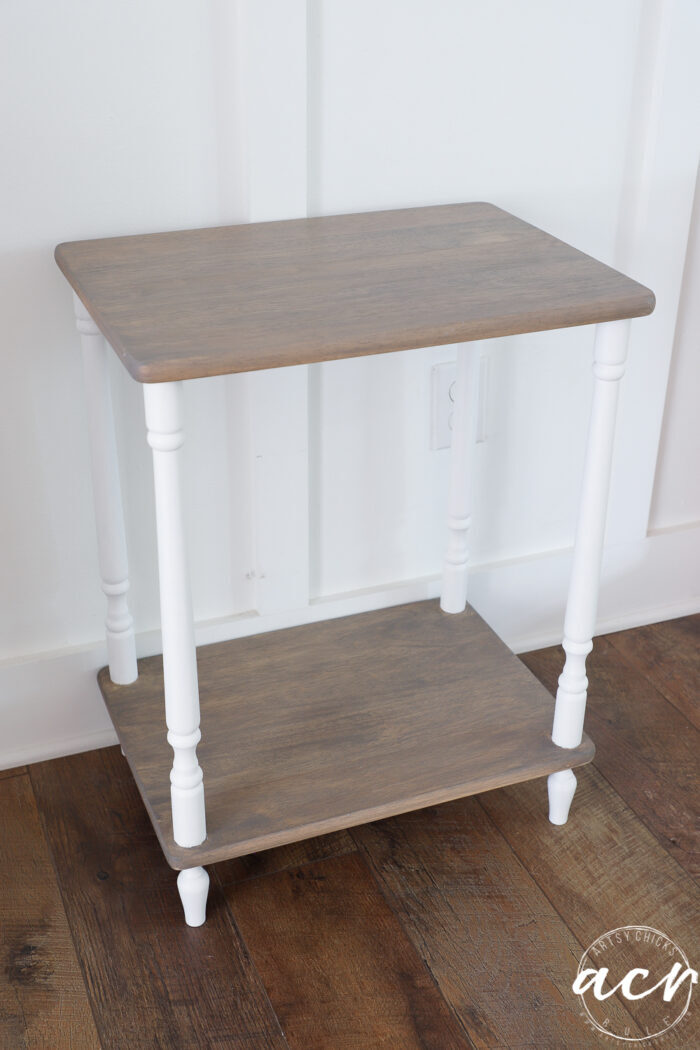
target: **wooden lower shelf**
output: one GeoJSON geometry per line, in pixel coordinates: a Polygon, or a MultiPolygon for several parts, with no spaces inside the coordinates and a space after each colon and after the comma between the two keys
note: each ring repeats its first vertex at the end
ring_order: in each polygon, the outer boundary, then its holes
{"type": "Polygon", "coordinates": [[[595,750],[587,736],[578,748],[566,751],[551,742],[552,697],[471,607],[459,615],[442,614],[436,601],[410,604],[202,647],[198,651],[202,739],[198,752],[204,775],[208,834],[204,844],[187,850],[172,839],[169,780],[172,753],[166,741],[161,656],[140,660],[138,681],[126,687],[112,684],[106,667],[98,675],[102,693],[169,865],[176,869],[211,863],[588,763],[595,750]]]}

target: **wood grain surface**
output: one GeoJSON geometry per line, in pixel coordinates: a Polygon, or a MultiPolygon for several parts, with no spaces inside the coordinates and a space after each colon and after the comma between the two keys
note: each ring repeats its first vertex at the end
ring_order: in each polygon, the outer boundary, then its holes
{"type": "Polygon", "coordinates": [[[60,888],[98,1022],[102,1050],[201,1050],[208,1047],[230,1050],[285,1050],[287,1045],[263,987],[216,885],[211,889],[206,926],[194,929],[185,925],[173,875],[165,865],[126,763],[116,747],[31,766],[31,778],[55,862],[60,888]]]}
{"type": "MultiPolygon", "coordinates": [[[[352,830],[352,836],[361,846],[384,895],[398,915],[435,980],[475,1044],[480,1047],[500,1046],[600,1050],[599,1033],[591,1033],[582,1019],[571,986],[583,948],[547,898],[547,886],[537,885],[475,799],[464,799],[431,810],[414,813],[352,830]],[[508,937],[492,936],[492,931],[501,925],[508,937]]],[[[611,1005],[611,1016],[632,1026],[631,1018],[620,1004],[611,1005]]],[[[541,808],[546,811],[540,783],[541,808]]]]}
{"type": "MultiPolygon", "coordinates": [[[[586,948],[605,932],[628,924],[645,924],[661,930],[696,960],[700,936],[700,907],[696,884],[639,819],[596,767],[577,769],[578,786],[567,825],[557,829],[547,822],[544,784],[534,782],[483,794],[479,801],[526,868],[566,922],[580,944],[586,948]]],[[[658,1041],[667,1050],[686,1050],[700,1045],[700,1013],[695,1004],[682,1023],[658,1041]]],[[[646,769],[639,769],[640,791],[644,792],[646,769]]],[[[624,747],[626,733],[623,727],[619,742],[624,747]]],[[[669,784],[669,800],[672,805],[674,786],[669,784]]],[[[639,1016],[638,1004],[634,1004],[635,1017],[639,1016]]]]}
{"type": "MultiPolygon", "coordinates": [[[[697,889],[671,849],[656,802],[650,807],[657,828],[647,827],[622,796],[630,779],[633,806],[658,793],[661,767],[672,768],[681,733],[658,733],[658,761],[627,762],[614,787],[605,748],[592,765],[577,771],[579,784],[567,826],[548,824],[545,779],[523,783],[214,866],[207,925],[199,930],[185,928],[174,883],[123,757],[115,747],[45,763],[0,782],[0,943],[0,1046],[5,1050],[125,1050],[264,1050],[302,1047],[336,1050],[354,1034],[358,1050],[464,1044],[492,1050],[597,1050],[607,1041],[577,1026],[570,971],[583,948],[616,926],[643,923],[665,931],[696,961],[700,919],[697,889]],[[95,1019],[96,1032],[84,1007],[87,999],[95,1019]]],[[[692,618],[654,627],[647,670],[632,631],[616,664],[643,707],[653,706],[656,728],[679,716],[678,704],[693,696],[696,636],[692,618]],[[681,671],[674,672],[662,654],[666,645],[681,671]]],[[[615,708],[621,684],[608,663],[603,675],[596,674],[597,650],[613,661],[599,639],[594,650],[591,713],[615,708]]],[[[690,1012],[658,1045],[674,1050],[700,1046],[696,988],[690,1012]]],[[[631,706],[623,700],[630,717],[616,719],[615,736],[621,754],[638,739],[631,706]]],[[[665,776],[662,787],[670,815],[686,805],[683,779],[665,776]]],[[[697,731],[686,721],[681,734],[697,739],[697,731]]],[[[545,653],[542,676],[549,682],[550,657],[545,653]]],[[[685,765],[685,742],[679,748],[679,765],[685,765]]]]}
{"type": "Polygon", "coordinates": [[[133,377],[142,382],[170,381],[382,353],[639,316],[652,312],[655,298],[648,289],[537,228],[488,203],[469,203],[64,243],[55,249],[58,265],[133,377]]]}
{"type": "Polygon", "coordinates": [[[0,770],[0,780],[6,778],[15,776],[20,775],[27,772],[27,766],[22,766],[20,767],[14,767],[10,769],[0,770]]]}
{"type": "Polygon", "coordinates": [[[363,860],[355,853],[279,873],[259,882],[245,882],[226,889],[227,900],[269,993],[291,1050],[355,1050],[384,1047],[405,1050],[466,1050],[474,1045],[465,1035],[389,906],[382,898],[363,860]]]}
{"type": "Polygon", "coordinates": [[[30,780],[25,774],[2,779],[0,787],[0,1046],[6,1050],[53,1050],[64,1047],[73,1050],[95,1050],[99,1045],[97,1033],[48,848],[41,827],[30,780]]]}
{"type": "Polygon", "coordinates": [[[338,857],[350,852],[355,852],[357,848],[347,830],[340,830],[332,833],[298,841],[274,848],[220,862],[213,869],[219,883],[222,887],[249,879],[263,877],[293,868],[301,867],[321,860],[338,857]]]}
{"type": "Polygon", "coordinates": [[[690,616],[614,633],[607,636],[607,641],[637,673],[646,677],[663,696],[681,712],[696,728],[700,729],[700,614],[690,616]]]}
{"type": "MultiPolygon", "coordinates": [[[[700,782],[700,750],[691,723],[659,693],[651,681],[627,662],[606,636],[595,640],[593,651],[588,659],[589,696],[586,724],[596,741],[598,768],[680,864],[693,875],[700,876],[700,826],[698,803],[698,786],[700,782]]],[[[548,688],[555,689],[561,658],[561,649],[555,647],[523,656],[524,661],[548,688]]]]}
{"type": "Polygon", "coordinates": [[[166,741],[161,657],[140,660],[138,681],[128,686],[114,686],[105,668],[98,677],[111,716],[169,863],[176,869],[215,862],[581,764],[591,759],[594,750],[587,737],[578,749],[562,750],[550,741],[553,699],[471,607],[461,615],[442,614],[436,601],[429,600],[202,647],[198,652],[202,739],[197,751],[204,774],[208,835],[203,844],[186,850],[172,839],[169,772],[173,756],[166,741]]]}

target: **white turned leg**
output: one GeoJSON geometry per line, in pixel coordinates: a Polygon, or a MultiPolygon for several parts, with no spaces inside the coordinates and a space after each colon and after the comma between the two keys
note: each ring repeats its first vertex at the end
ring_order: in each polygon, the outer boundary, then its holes
{"type": "Polygon", "coordinates": [[[107,599],[106,636],[110,677],[116,684],[127,684],[137,680],[137,669],[133,620],[128,608],[127,597],[129,586],[126,543],[108,367],[107,348],[103,337],[79,298],[74,295],[76,323],[81,338],[90,440],[92,482],[97,532],[99,566],[103,591],[107,599]]]}
{"type": "MultiPolygon", "coordinates": [[[[613,447],[614,432],[620,379],[624,373],[629,331],[629,320],[599,324],[596,331],[593,368],[595,383],[570,583],[565,618],[563,647],[566,654],[564,669],[559,679],[552,734],[553,742],[564,748],[575,748],[582,740],[588,682],[585,669],[586,658],[591,649],[595,625],[613,447]]],[[[568,784],[576,784],[571,773],[568,784]]]]}
{"type": "Polygon", "coordinates": [[[171,797],[174,839],[180,846],[191,847],[200,844],[206,837],[205,806],[202,771],[197,760],[196,747],[201,737],[197,667],[189,578],[187,563],[178,458],[184,438],[182,426],[182,383],[144,384],[144,393],[148,442],[153,451],[157,530],[166,720],[168,728],[167,738],[174,754],[171,776],[171,797]]]}
{"type": "Polygon", "coordinates": [[[194,867],[180,872],[177,879],[177,884],[185,915],[186,923],[193,928],[204,924],[206,916],[206,904],[210,881],[208,874],[203,867],[194,867]]]}
{"type": "Polygon", "coordinates": [[[451,459],[448,504],[448,546],[444,562],[440,608],[446,613],[460,613],[466,608],[468,551],[467,539],[471,518],[473,455],[475,445],[478,410],[478,388],[480,348],[478,343],[459,344],[458,350],[451,446],[451,459]]]}
{"type": "Polygon", "coordinates": [[[570,808],[577,785],[576,777],[571,769],[566,769],[549,775],[548,780],[549,812],[549,821],[556,825],[563,825],[567,822],[570,808]]]}

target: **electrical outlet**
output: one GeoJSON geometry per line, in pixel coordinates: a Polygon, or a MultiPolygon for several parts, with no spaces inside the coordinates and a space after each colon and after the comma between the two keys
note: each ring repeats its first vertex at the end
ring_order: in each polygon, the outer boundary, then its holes
{"type": "Polygon", "coordinates": [[[456,360],[433,365],[431,373],[431,399],[432,403],[431,418],[431,449],[436,450],[449,447],[451,443],[451,431],[454,406],[454,393],[457,369],[456,360]]]}
{"type": "MultiPolygon", "coordinates": [[[[457,367],[456,360],[433,365],[431,372],[431,428],[430,447],[434,450],[450,448],[451,440],[457,367]]],[[[488,366],[488,357],[483,353],[479,363],[479,387],[477,404],[476,443],[486,442],[486,417],[488,366]]]]}

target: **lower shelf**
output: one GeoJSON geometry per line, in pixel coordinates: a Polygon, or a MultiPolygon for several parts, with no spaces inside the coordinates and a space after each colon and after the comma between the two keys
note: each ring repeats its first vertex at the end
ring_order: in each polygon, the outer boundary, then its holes
{"type": "Polygon", "coordinates": [[[169,865],[176,869],[211,863],[544,775],[588,762],[595,751],[587,736],[576,750],[560,749],[550,738],[554,700],[471,607],[459,615],[442,614],[436,601],[410,604],[202,647],[198,651],[202,739],[198,752],[204,775],[208,834],[204,844],[190,849],[179,847],[172,838],[169,780],[172,753],[165,739],[162,657],[140,660],[138,681],[128,686],[113,685],[106,668],[99,673],[100,688],[169,865]]]}

